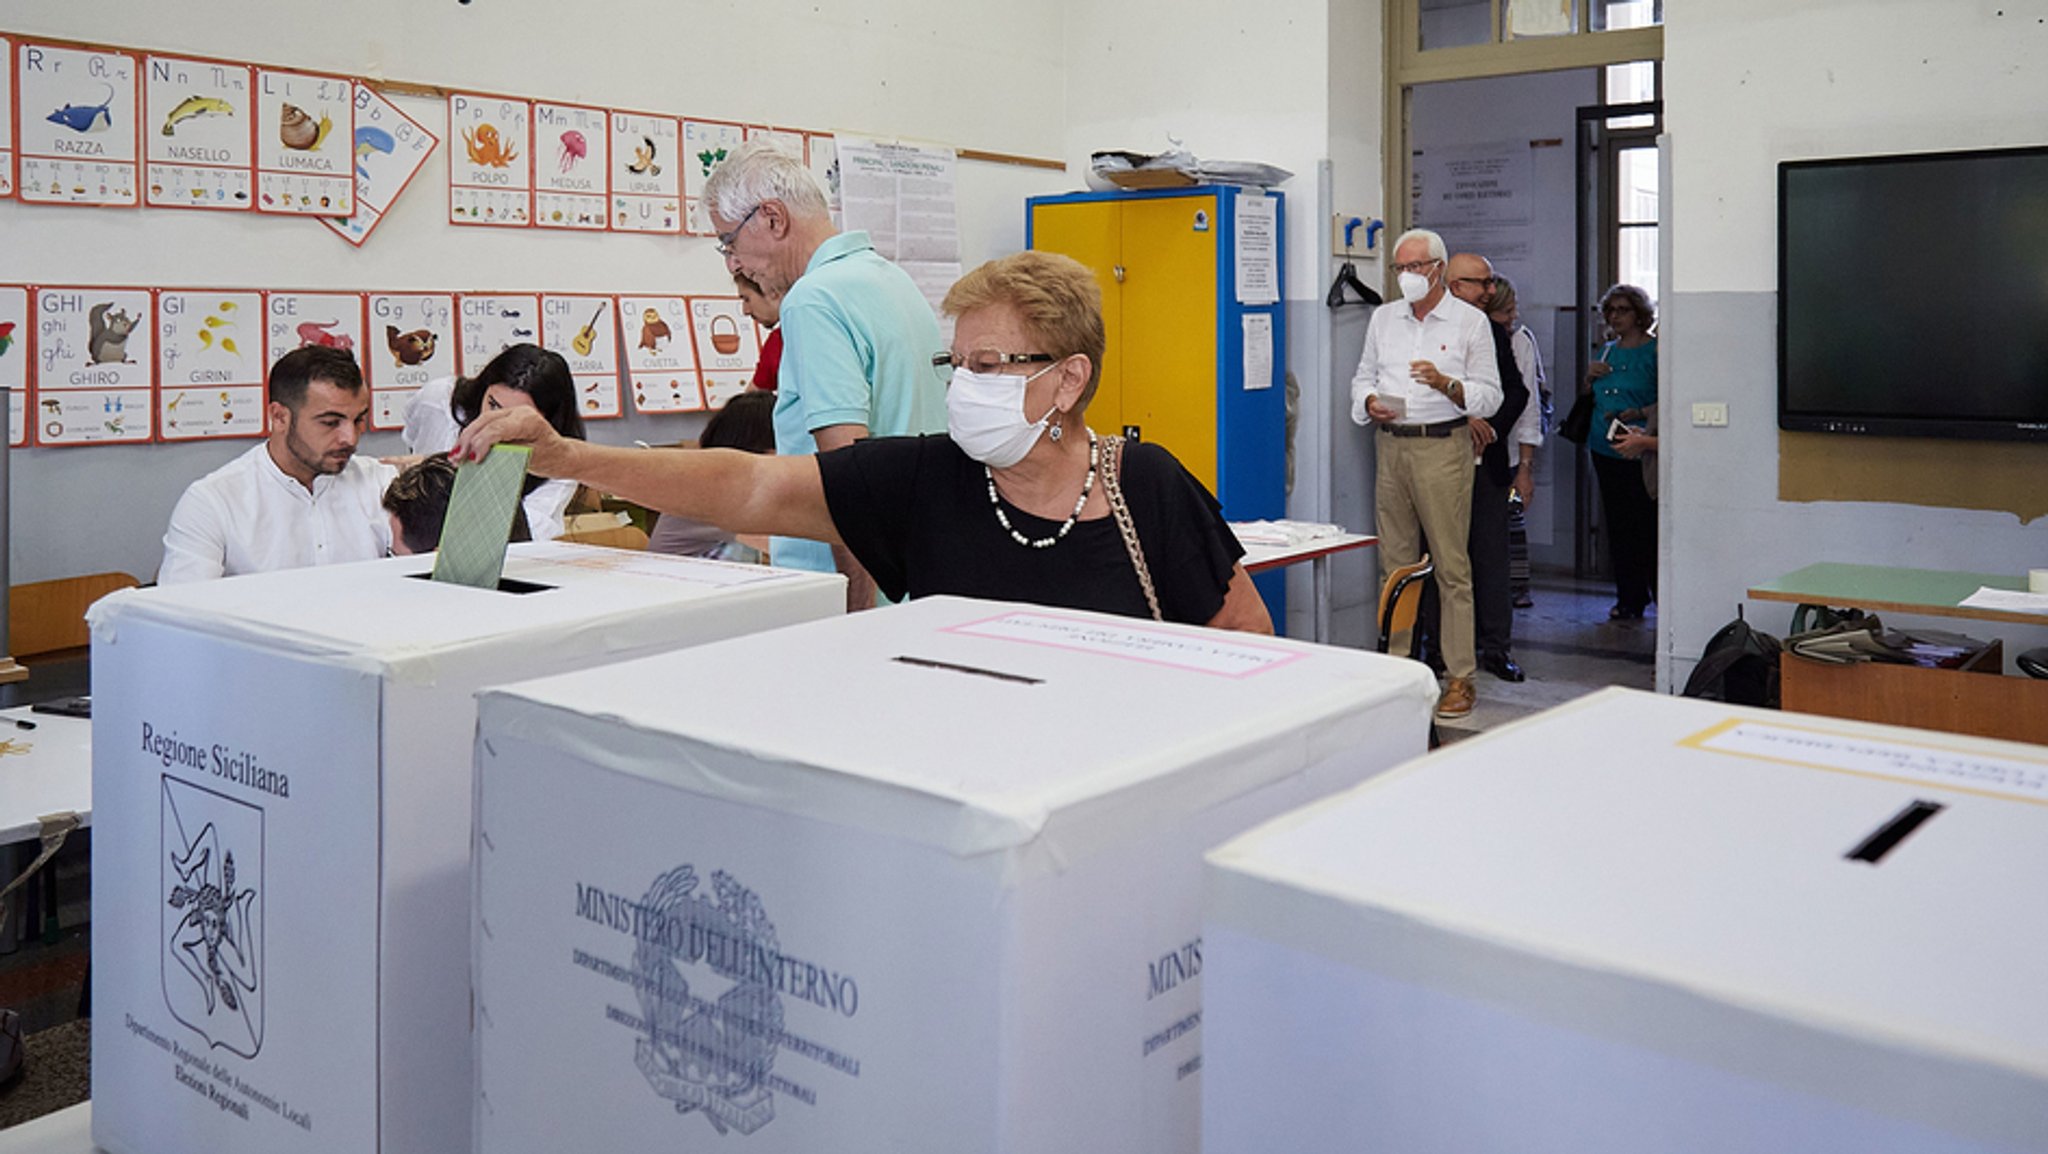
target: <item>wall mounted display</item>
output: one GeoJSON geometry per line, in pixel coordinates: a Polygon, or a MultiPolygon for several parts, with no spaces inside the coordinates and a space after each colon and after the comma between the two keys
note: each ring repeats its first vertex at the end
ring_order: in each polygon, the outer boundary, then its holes
{"type": "Polygon", "coordinates": [[[152,294],[146,289],[100,287],[36,287],[32,309],[37,329],[33,380],[36,444],[49,446],[151,440],[151,392],[154,382],[154,327],[152,294]]]}
{"type": "Polygon", "coordinates": [[[265,370],[286,353],[301,347],[318,346],[340,349],[352,355],[360,366],[366,364],[366,311],[363,297],[357,293],[277,291],[265,293],[265,370]]]}
{"type": "Polygon", "coordinates": [[[841,222],[842,197],[841,192],[842,181],[837,151],[836,137],[832,134],[806,133],[806,153],[808,166],[825,191],[830,211],[835,225],[841,222]]]}
{"type": "Polygon", "coordinates": [[[265,374],[262,333],[264,311],[262,293],[253,290],[163,289],[156,293],[158,387],[157,422],[160,441],[262,436],[265,431],[265,374]]]}
{"type": "Polygon", "coordinates": [[[519,98],[455,92],[447,97],[449,153],[449,210],[452,223],[496,227],[530,227],[533,213],[532,106],[519,98]]]}
{"type": "Polygon", "coordinates": [[[455,296],[444,293],[372,293],[367,300],[374,346],[367,356],[372,397],[372,426],[379,429],[403,428],[406,405],[417,390],[436,378],[455,376],[458,340],[455,296]]]}
{"type": "Polygon", "coordinates": [[[344,219],[322,218],[322,223],[359,248],[407,187],[439,142],[432,133],[366,84],[354,84],[355,127],[353,134],[353,173],[356,201],[355,212],[344,219]]]}
{"type": "Polygon", "coordinates": [[[535,189],[535,225],[544,228],[599,230],[606,229],[611,140],[607,112],[600,108],[544,103],[533,105],[533,137],[538,154],[533,165],[535,189]]]}
{"type": "Polygon", "coordinates": [[[578,406],[586,420],[619,417],[622,413],[619,373],[618,308],[615,299],[608,296],[569,294],[542,297],[542,346],[560,353],[568,362],[577,390],[578,406]]]}
{"type": "Polygon", "coordinates": [[[739,297],[691,296],[689,300],[697,363],[707,409],[721,409],[727,401],[750,385],[760,354],[758,331],[751,319],[746,316],[739,297]]]}
{"type": "Polygon", "coordinates": [[[15,168],[13,82],[14,55],[12,41],[5,37],[0,37],[0,198],[12,197],[15,186],[15,168]]]}
{"type": "Polygon", "coordinates": [[[621,296],[619,306],[627,372],[636,411],[647,413],[700,411],[704,407],[693,350],[688,298],[681,296],[621,296]]]}
{"type": "Polygon", "coordinates": [[[463,376],[474,377],[499,353],[515,343],[539,344],[540,297],[536,294],[465,294],[457,297],[460,320],[460,371],[463,376]]]}
{"type": "Polygon", "coordinates": [[[0,285],[0,384],[7,388],[10,399],[9,444],[18,447],[27,443],[26,415],[32,328],[28,287],[17,285],[0,285]]]}
{"type": "Polygon", "coordinates": [[[137,57],[123,52],[68,48],[23,41],[14,48],[18,162],[17,194],[23,201],[132,207],[139,203],[139,90],[137,57]]]}
{"type": "Polygon", "coordinates": [[[355,113],[352,81],[342,77],[257,69],[257,210],[277,214],[346,217],[354,212],[354,182],[352,152],[355,113]]]}
{"type": "Polygon", "coordinates": [[[671,116],[614,111],[611,115],[611,223],[615,231],[677,234],[684,231],[681,192],[685,159],[678,155],[681,135],[677,119],[671,116]]]}
{"type": "Polygon", "coordinates": [[[712,225],[710,207],[702,203],[701,189],[713,170],[746,139],[746,128],[738,123],[686,119],[683,123],[682,157],[683,175],[683,194],[690,207],[689,235],[714,236],[718,230],[712,225]]]}
{"type": "Polygon", "coordinates": [[[151,55],[144,59],[145,203],[151,207],[239,211],[253,209],[256,117],[252,106],[253,72],[247,65],[191,58],[151,55]]]}

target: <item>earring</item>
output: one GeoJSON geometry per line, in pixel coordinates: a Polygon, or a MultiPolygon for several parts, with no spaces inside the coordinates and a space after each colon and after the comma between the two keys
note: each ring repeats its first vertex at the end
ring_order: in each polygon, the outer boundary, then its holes
{"type": "Polygon", "coordinates": [[[1047,432],[1049,439],[1056,443],[1061,440],[1063,433],[1063,427],[1056,423],[1049,426],[1047,432]]]}

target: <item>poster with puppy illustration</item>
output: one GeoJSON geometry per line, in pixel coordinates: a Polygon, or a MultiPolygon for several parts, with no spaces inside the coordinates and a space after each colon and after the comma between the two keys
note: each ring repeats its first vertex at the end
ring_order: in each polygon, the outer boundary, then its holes
{"type": "Polygon", "coordinates": [[[133,207],[139,205],[139,69],[137,57],[124,52],[66,47],[23,41],[14,45],[14,95],[18,158],[16,196],[27,202],[133,207]]]}
{"type": "Polygon", "coordinates": [[[681,296],[621,296],[619,306],[628,380],[636,412],[653,413],[701,411],[704,407],[692,340],[688,298],[681,296]]]}
{"type": "Polygon", "coordinates": [[[145,202],[149,207],[244,211],[254,208],[254,166],[256,119],[252,101],[254,86],[253,71],[248,65],[181,57],[150,55],[144,61],[144,122],[150,129],[146,134],[145,202]]]}
{"type": "Polygon", "coordinates": [[[520,98],[458,92],[447,97],[449,208],[451,223],[487,227],[530,227],[533,222],[533,160],[532,105],[520,98]]]}
{"type": "Polygon", "coordinates": [[[262,436],[265,431],[265,367],[262,361],[263,298],[258,291],[161,289],[156,294],[158,382],[157,418],[160,441],[262,436]]]}
{"type": "Polygon", "coordinates": [[[353,82],[345,77],[260,69],[256,70],[257,135],[257,210],[265,213],[346,218],[353,214],[355,205],[352,143],[355,129],[353,82]]]}
{"type": "Polygon", "coordinates": [[[9,444],[17,448],[27,444],[26,414],[32,329],[28,287],[19,285],[0,285],[0,383],[6,386],[10,400],[9,444]]]}
{"type": "Polygon", "coordinates": [[[609,113],[601,108],[536,102],[534,106],[533,137],[537,153],[533,164],[536,188],[535,225],[542,228],[601,231],[609,227],[607,209],[609,192],[611,136],[608,127],[609,113]]]}
{"type": "Polygon", "coordinates": [[[35,359],[31,369],[36,444],[49,446],[117,442],[140,442],[152,439],[152,391],[155,381],[153,296],[148,289],[99,287],[40,287],[34,290],[32,312],[36,322],[35,359]]]}
{"type": "Polygon", "coordinates": [[[619,377],[618,301],[610,296],[575,294],[548,295],[542,298],[542,346],[561,354],[567,361],[576,386],[578,407],[586,420],[622,417],[619,377]]]}
{"type": "Polygon", "coordinates": [[[354,246],[362,246],[440,142],[430,131],[369,86],[356,82],[353,96],[356,113],[353,152],[356,211],[346,218],[321,218],[321,223],[354,246]]]}

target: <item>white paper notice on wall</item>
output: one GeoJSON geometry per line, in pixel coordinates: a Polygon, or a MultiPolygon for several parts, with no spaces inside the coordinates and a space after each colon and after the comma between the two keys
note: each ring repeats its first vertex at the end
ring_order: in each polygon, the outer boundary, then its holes
{"type": "Polygon", "coordinates": [[[1236,193],[1235,212],[1235,285],[1237,302],[1246,305],[1263,305],[1276,303],[1279,298],[1277,224],[1277,199],[1262,193],[1248,190],[1236,193]]]}
{"type": "Polygon", "coordinates": [[[1274,363],[1272,315],[1263,313],[1246,313],[1242,317],[1243,361],[1243,388],[1248,391],[1272,388],[1274,363]]]}
{"type": "Polygon", "coordinates": [[[1821,729],[1773,723],[1731,722],[1685,739],[1681,744],[1704,750],[1812,768],[1861,775],[2048,805],[2048,762],[1986,755],[1972,750],[1880,740],[1821,729]]]}

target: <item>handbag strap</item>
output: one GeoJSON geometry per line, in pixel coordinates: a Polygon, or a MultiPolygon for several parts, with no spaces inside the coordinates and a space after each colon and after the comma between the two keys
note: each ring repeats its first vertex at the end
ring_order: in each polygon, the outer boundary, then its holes
{"type": "Polygon", "coordinates": [[[1133,519],[1123,493],[1120,478],[1124,437],[1111,435],[1105,439],[1106,465],[1102,480],[1105,495],[1129,556],[1133,564],[1153,620],[1164,621],[1155,587],[1142,551],[1133,519]]]}

